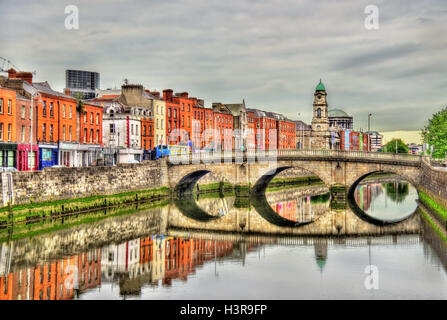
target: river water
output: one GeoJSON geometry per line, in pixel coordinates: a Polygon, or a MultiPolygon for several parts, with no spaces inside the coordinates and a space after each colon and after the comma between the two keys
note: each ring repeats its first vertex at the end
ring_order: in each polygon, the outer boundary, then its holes
{"type": "Polygon", "coordinates": [[[1,242],[0,271],[0,299],[272,299],[447,299],[447,248],[417,212],[417,192],[409,183],[394,179],[368,180],[358,186],[353,196],[355,204],[335,205],[326,187],[318,185],[270,189],[257,199],[237,198],[232,194],[201,194],[147,208],[143,205],[133,208],[133,213],[111,212],[98,213],[98,219],[87,224],[77,224],[47,233],[1,242]],[[375,220],[404,220],[390,225],[375,224],[355,213],[357,209],[375,220]]]}

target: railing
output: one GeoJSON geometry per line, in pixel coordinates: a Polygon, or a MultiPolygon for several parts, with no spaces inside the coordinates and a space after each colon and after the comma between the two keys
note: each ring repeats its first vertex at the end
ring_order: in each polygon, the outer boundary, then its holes
{"type": "Polygon", "coordinates": [[[350,160],[370,160],[381,161],[379,160],[406,162],[414,164],[421,162],[422,157],[417,155],[376,152],[352,151],[326,150],[295,150],[285,149],[287,150],[247,151],[244,152],[236,150],[221,152],[200,152],[188,154],[172,155],[168,157],[168,162],[175,164],[198,164],[202,162],[221,163],[235,163],[262,161],[272,161],[302,159],[323,159],[327,158],[331,159],[350,160]]]}

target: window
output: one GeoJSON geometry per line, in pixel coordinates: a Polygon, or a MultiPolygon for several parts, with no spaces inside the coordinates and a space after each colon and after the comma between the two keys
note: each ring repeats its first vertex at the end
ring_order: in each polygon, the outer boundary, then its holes
{"type": "Polygon", "coordinates": [[[93,143],[94,143],[94,131],[92,128],[90,131],[90,141],[88,142],[93,143]]]}
{"type": "Polygon", "coordinates": [[[86,143],[87,141],[87,137],[88,131],[87,133],[87,128],[84,128],[84,133],[83,142],[86,143]]]}
{"type": "Polygon", "coordinates": [[[70,104],[69,109],[69,118],[72,119],[72,107],[70,104]]]}
{"type": "Polygon", "coordinates": [[[66,116],[66,106],[64,103],[63,106],[62,112],[63,114],[62,115],[64,119],[66,116]]]}
{"type": "Polygon", "coordinates": [[[135,134],[138,135],[139,135],[139,127],[140,126],[136,125],[136,130],[135,134]]]}
{"type": "Polygon", "coordinates": [[[156,122],[156,129],[159,129],[159,119],[157,119],[156,122]]]}
{"type": "Polygon", "coordinates": [[[73,140],[72,139],[72,126],[69,126],[69,141],[73,140]]]}
{"type": "Polygon", "coordinates": [[[93,117],[93,113],[91,113],[90,116],[90,123],[93,124],[94,122],[93,117]]]}
{"type": "Polygon", "coordinates": [[[12,112],[12,101],[10,100],[8,100],[8,114],[10,114],[11,116],[12,112]]]}
{"type": "Polygon", "coordinates": [[[168,116],[170,119],[171,115],[171,108],[168,108],[168,116]]]}
{"type": "Polygon", "coordinates": [[[0,99],[0,112],[2,115],[3,111],[3,99],[0,99]]]}
{"type": "Polygon", "coordinates": [[[54,117],[53,110],[53,102],[50,102],[50,117],[54,117]]]}
{"type": "Polygon", "coordinates": [[[131,133],[133,136],[134,132],[134,126],[135,125],[131,124],[131,133]]]}
{"type": "Polygon", "coordinates": [[[50,124],[50,142],[53,142],[53,126],[54,125],[50,124]]]}
{"type": "Polygon", "coordinates": [[[46,139],[46,124],[43,124],[42,127],[42,138],[44,142],[46,139]]]}
{"type": "Polygon", "coordinates": [[[97,136],[96,142],[99,143],[100,143],[101,139],[100,138],[100,130],[98,129],[96,130],[97,136]]]}
{"type": "Polygon", "coordinates": [[[98,126],[100,121],[99,120],[100,115],[98,112],[96,115],[96,123],[98,126]]]}
{"type": "Polygon", "coordinates": [[[87,112],[84,112],[84,123],[87,123],[87,112]]]}
{"type": "Polygon", "coordinates": [[[25,126],[22,125],[21,130],[21,141],[24,142],[25,142],[25,126]]]}
{"type": "Polygon", "coordinates": [[[43,113],[43,117],[46,117],[46,101],[43,101],[43,107],[42,111],[43,113]]]}
{"type": "Polygon", "coordinates": [[[12,125],[10,124],[8,124],[8,141],[11,141],[12,125]]]}
{"type": "Polygon", "coordinates": [[[317,118],[321,118],[321,110],[319,107],[317,110],[317,118]]]}
{"type": "Polygon", "coordinates": [[[115,124],[111,123],[113,124],[110,124],[110,134],[115,134],[115,124]]]}
{"type": "Polygon", "coordinates": [[[66,127],[67,126],[63,125],[62,138],[64,140],[66,140],[66,127]]]}
{"type": "Polygon", "coordinates": [[[22,106],[21,111],[21,118],[24,119],[25,119],[26,115],[26,108],[23,104],[22,106]]]}
{"type": "MultiPolygon", "coordinates": [[[[4,124],[2,123],[0,123],[0,141],[3,141],[3,128],[4,124]]],[[[0,154],[2,153],[0,150],[0,154]]],[[[1,161],[0,164],[1,165],[2,165],[1,161]]]]}

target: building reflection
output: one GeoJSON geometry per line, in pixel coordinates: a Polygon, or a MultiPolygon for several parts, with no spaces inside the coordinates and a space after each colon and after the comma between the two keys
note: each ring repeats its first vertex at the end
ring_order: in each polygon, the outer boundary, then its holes
{"type": "Polygon", "coordinates": [[[301,223],[311,222],[318,216],[325,212],[328,204],[330,200],[330,194],[324,194],[320,195],[312,196],[309,195],[296,197],[292,197],[290,200],[276,201],[269,197],[269,202],[272,209],[279,215],[285,219],[301,223]]]}
{"type": "MultiPolygon", "coordinates": [[[[76,298],[85,291],[109,283],[118,283],[120,288],[120,295],[139,295],[144,285],[161,286],[170,286],[175,279],[186,281],[189,275],[194,274],[197,268],[209,261],[214,261],[223,257],[231,257],[244,261],[246,253],[252,250],[256,245],[239,244],[229,241],[223,241],[166,237],[162,235],[153,235],[146,237],[109,245],[102,248],[75,255],[11,272],[7,270],[9,266],[3,264],[2,273],[0,279],[0,300],[67,300],[76,298]]],[[[7,255],[7,250],[1,251],[7,255]]]]}
{"type": "Polygon", "coordinates": [[[82,254],[76,255],[27,268],[21,268],[0,277],[0,300],[66,300],[73,299],[76,293],[101,285],[101,272],[100,249],[95,249],[82,254]]]}
{"type": "Polygon", "coordinates": [[[373,199],[375,199],[379,196],[384,192],[382,183],[369,183],[367,184],[358,186],[354,193],[354,198],[357,204],[361,210],[366,211],[370,208],[373,199]]]}

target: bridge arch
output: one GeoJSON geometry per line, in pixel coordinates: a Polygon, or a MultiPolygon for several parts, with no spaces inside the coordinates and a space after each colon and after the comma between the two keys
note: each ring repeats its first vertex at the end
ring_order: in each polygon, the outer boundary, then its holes
{"type": "Polygon", "coordinates": [[[399,223],[410,218],[415,212],[406,217],[397,219],[377,219],[367,214],[358,206],[354,196],[355,191],[359,184],[366,178],[376,173],[391,173],[395,174],[399,177],[403,178],[415,187],[416,187],[416,182],[412,178],[408,176],[398,172],[398,170],[392,171],[394,170],[377,170],[364,174],[356,179],[351,185],[348,190],[347,199],[348,197],[348,204],[353,213],[357,215],[362,220],[372,224],[381,226],[399,223]]]}
{"type": "Polygon", "coordinates": [[[261,171],[253,186],[252,190],[252,194],[257,195],[264,194],[267,187],[271,180],[272,180],[280,173],[289,169],[297,169],[302,170],[313,176],[316,176],[328,186],[330,185],[324,179],[320,177],[320,175],[309,169],[304,166],[284,163],[285,164],[278,164],[278,166],[273,168],[269,168],[266,170],[261,171]]]}
{"type": "Polygon", "coordinates": [[[179,178],[176,183],[174,188],[175,192],[179,193],[192,192],[195,186],[199,180],[207,174],[211,173],[218,177],[219,182],[229,182],[234,185],[233,179],[231,179],[230,175],[225,174],[225,171],[218,167],[206,166],[199,167],[195,166],[185,166],[181,168],[177,167],[175,168],[178,170],[174,170],[179,178]]]}

